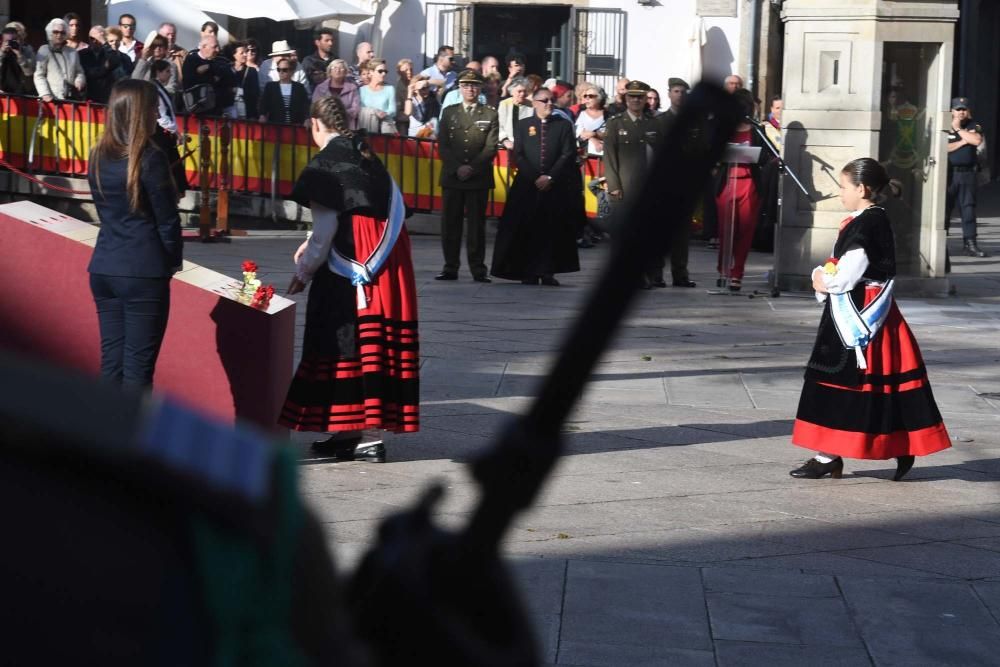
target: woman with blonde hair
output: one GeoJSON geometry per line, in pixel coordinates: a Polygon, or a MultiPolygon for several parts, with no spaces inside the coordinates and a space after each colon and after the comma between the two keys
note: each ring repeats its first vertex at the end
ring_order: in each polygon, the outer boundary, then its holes
{"type": "Polygon", "coordinates": [[[154,143],[154,134],[157,130],[158,93],[152,83],[134,79],[123,79],[114,86],[107,107],[104,133],[89,155],[88,179],[101,226],[89,268],[91,290],[96,304],[101,340],[101,376],[117,384],[140,389],[152,386],[155,365],[166,328],[170,302],[170,278],[182,265],[182,243],[176,193],[167,157],[154,143]]]}
{"type": "Polygon", "coordinates": [[[385,448],[380,439],[361,441],[364,428],[410,433],[419,430],[418,332],[416,292],[409,239],[404,225],[405,207],[398,187],[370,148],[351,130],[346,109],[337,96],[325,96],[312,103],[310,122],[313,140],[321,150],[311,159],[293,188],[291,199],[312,210],[313,232],[294,254],[295,272],[288,293],[299,293],[311,282],[307,303],[302,358],[287,395],[278,423],[294,430],[333,433],[330,439],[314,443],[314,451],[343,460],[385,461],[385,448]]]}
{"type": "Polygon", "coordinates": [[[604,139],[607,116],[606,108],[607,94],[600,86],[590,85],[584,91],[582,97],[583,106],[576,120],[576,137],[586,148],[588,154],[599,156],[603,154],[604,139]]]}
{"type": "Polygon", "coordinates": [[[397,80],[394,85],[396,106],[397,111],[395,120],[397,128],[397,132],[402,136],[408,136],[409,116],[404,109],[405,104],[410,95],[410,85],[413,79],[413,63],[411,59],[407,58],[403,58],[398,61],[396,66],[397,80]]]}
{"type": "Polygon", "coordinates": [[[367,84],[360,88],[361,110],[359,117],[359,127],[366,129],[370,134],[396,134],[395,122],[396,118],[395,89],[385,85],[388,72],[387,64],[384,59],[376,58],[368,61],[366,67],[370,76],[367,84]]]}

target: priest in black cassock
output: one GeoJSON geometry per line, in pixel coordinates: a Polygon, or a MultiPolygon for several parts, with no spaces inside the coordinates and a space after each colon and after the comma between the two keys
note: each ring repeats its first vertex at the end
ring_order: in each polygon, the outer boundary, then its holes
{"type": "Polygon", "coordinates": [[[579,262],[577,254],[575,219],[568,214],[570,197],[580,197],[581,177],[576,165],[576,143],[573,123],[552,114],[553,100],[550,90],[540,88],[533,97],[534,116],[520,120],[515,127],[513,157],[517,172],[509,193],[495,243],[491,274],[499,279],[520,280],[523,284],[559,286],[553,274],[579,271],[579,262]]]}

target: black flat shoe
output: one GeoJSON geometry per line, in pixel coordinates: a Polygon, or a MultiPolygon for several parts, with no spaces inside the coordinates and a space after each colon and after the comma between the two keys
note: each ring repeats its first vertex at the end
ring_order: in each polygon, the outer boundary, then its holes
{"type": "Polygon", "coordinates": [[[552,276],[544,276],[540,278],[540,284],[548,286],[560,286],[560,283],[552,276]]]}
{"type": "Polygon", "coordinates": [[[434,277],[435,280],[444,281],[453,281],[458,279],[457,273],[443,271],[434,277]]]}
{"type": "Polygon", "coordinates": [[[538,285],[540,280],[537,276],[535,277],[525,278],[521,280],[521,283],[525,285],[538,285]]]}
{"type": "Polygon", "coordinates": [[[651,286],[657,288],[664,288],[667,286],[664,280],[660,279],[661,280],[655,280],[651,281],[651,286]]]}
{"type": "Polygon", "coordinates": [[[682,280],[674,280],[671,284],[675,287],[679,287],[692,288],[696,287],[696,283],[687,278],[682,280]]]}
{"type": "Polygon", "coordinates": [[[354,448],[358,446],[362,439],[362,432],[353,433],[343,432],[334,434],[329,439],[312,442],[310,449],[313,453],[319,456],[328,457],[335,457],[339,458],[346,454],[353,454],[354,448]]]}
{"type": "Polygon", "coordinates": [[[381,440],[373,442],[365,443],[361,444],[354,448],[351,460],[356,461],[362,461],[374,463],[384,463],[386,459],[386,450],[383,442],[381,440]]]}
{"type": "Polygon", "coordinates": [[[819,479],[829,475],[834,479],[841,479],[844,464],[842,458],[838,457],[829,463],[822,463],[813,458],[809,459],[803,466],[789,472],[791,477],[804,479],[819,479]]]}
{"type": "Polygon", "coordinates": [[[911,455],[909,456],[905,456],[897,457],[897,468],[892,481],[901,481],[911,469],[915,461],[915,457],[911,455]]]}
{"type": "Polygon", "coordinates": [[[486,283],[491,283],[492,281],[490,278],[484,275],[480,275],[478,276],[474,276],[473,279],[475,282],[486,283]]]}

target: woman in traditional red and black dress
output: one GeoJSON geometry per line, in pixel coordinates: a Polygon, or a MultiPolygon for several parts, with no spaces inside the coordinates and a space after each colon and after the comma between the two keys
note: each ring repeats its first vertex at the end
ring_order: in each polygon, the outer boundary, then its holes
{"type": "Polygon", "coordinates": [[[896,269],[893,233],[885,210],[877,205],[889,195],[899,196],[899,187],[876,160],[862,157],[847,164],[840,175],[840,200],[852,214],[842,222],[832,257],[811,273],[817,300],[826,301],[815,345],[809,360],[792,437],[793,444],[819,452],[790,475],[799,478],[842,477],[843,457],[883,460],[896,458],[895,482],[901,480],[913,466],[915,456],[927,455],[950,447],[949,438],[933,396],[919,348],[892,296],[896,269]]]}
{"type": "Polygon", "coordinates": [[[314,101],[311,111],[312,137],[321,149],[311,160],[296,183],[290,198],[312,209],[313,232],[295,253],[296,272],[289,289],[290,295],[302,291],[307,283],[313,282],[308,295],[302,358],[290,388],[278,423],[294,430],[334,433],[330,439],[313,443],[314,451],[344,460],[385,461],[385,448],[380,439],[362,441],[364,429],[405,433],[419,430],[418,334],[417,307],[410,243],[404,224],[405,208],[399,190],[380,161],[350,129],[350,120],[340,100],[333,95],[314,101]]]}

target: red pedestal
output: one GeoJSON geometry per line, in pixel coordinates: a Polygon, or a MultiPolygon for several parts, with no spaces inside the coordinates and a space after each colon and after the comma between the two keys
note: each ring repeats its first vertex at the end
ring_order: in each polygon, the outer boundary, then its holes
{"type": "MultiPolygon", "coordinates": [[[[226,420],[243,419],[273,431],[293,372],[295,303],[276,295],[265,312],[235,301],[235,280],[185,261],[184,269],[172,279],[170,317],[154,380],[154,390],[226,420]]],[[[26,201],[0,206],[0,238],[4,248],[0,265],[0,346],[71,368],[98,375],[100,363],[100,340],[95,306],[89,288],[88,265],[99,228],[26,201]]]]}

